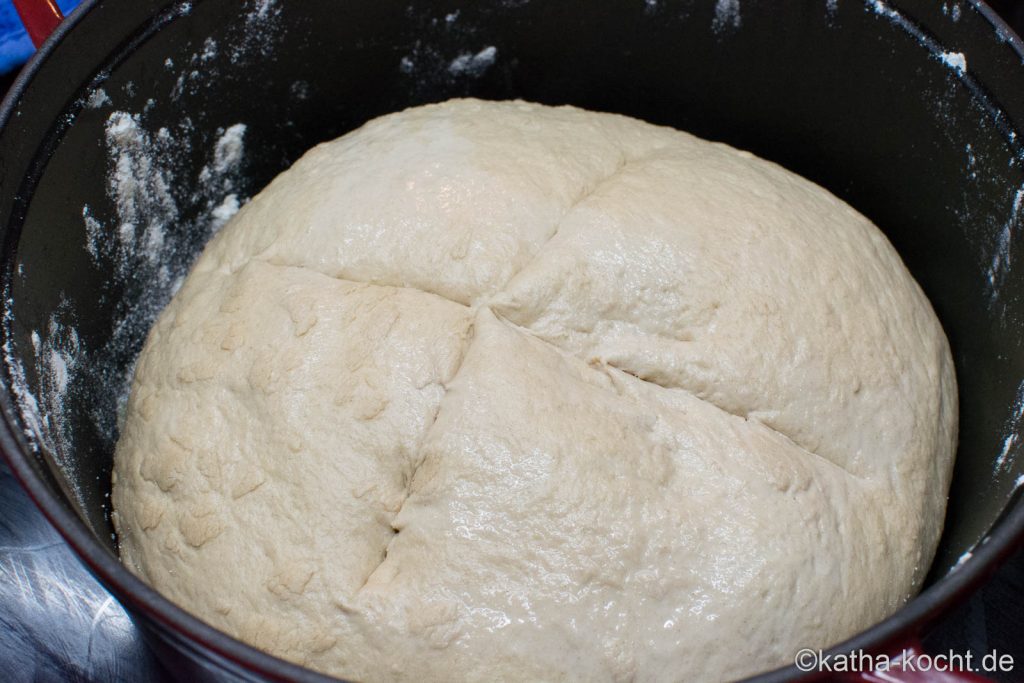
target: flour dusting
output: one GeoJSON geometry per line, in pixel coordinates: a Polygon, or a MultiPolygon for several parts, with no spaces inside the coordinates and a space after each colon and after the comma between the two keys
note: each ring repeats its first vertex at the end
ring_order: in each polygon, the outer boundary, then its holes
{"type": "Polygon", "coordinates": [[[82,211],[82,216],[86,231],[86,241],[85,248],[92,258],[94,263],[98,263],[103,249],[104,232],[102,223],[92,215],[91,211],[88,205],[84,205],[82,211]]]}
{"type": "Polygon", "coordinates": [[[962,52],[942,52],[939,56],[940,60],[949,67],[957,72],[962,73],[967,70],[967,64],[965,56],[962,52]]]}
{"type": "Polygon", "coordinates": [[[489,46],[484,48],[475,54],[467,53],[463,53],[451,61],[448,68],[449,72],[454,75],[463,75],[478,76],[485,72],[495,61],[497,54],[497,50],[495,46],[489,46]]]}
{"type": "Polygon", "coordinates": [[[967,158],[967,168],[970,179],[977,179],[978,175],[978,167],[977,158],[972,145],[968,142],[965,147],[965,151],[967,158]]]}
{"type": "MultiPolygon", "coordinates": [[[[41,444],[49,450],[53,450],[48,428],[44,429],[44,421],[43,414],[34,393],[30,389],[24,366],[15,351],[9,335],[3,350],[5,363],[8,367],[12,381],[11,388],[18,406],[25,427],[24,434],[29,445],[37,453],[41,444]]],[[[5,303],[5,323],[9,325],[13,302],[9,298],[5,303]]],[[[39,342],[38,333],[34,332],[33,347],[39,342]]]]}
{"type": "Polygon", "coordinates": [[[740,4],[739,0],[717,0],[715,8],[715,15],[713,20],[712,27],[715,32],[719,32],[725,29],[739,29],[741,25],[741,19],[740,4]]]}
{"type": "MultiPolygon", "coordinates": [[[[502,47],[481,39],[482,28],[475,13],[468,13],[464,8],[440,12],[429,4],[421,7],[410,5],[406,6],[406,18],[411,24],[411,35],[416,36],[396,58],[395,64],[401,74],[407,77],[403,85],[415,98],[421,98],[437,91],[438,87],[446,89],[450,95],[471,95],[474,81],[496,68],[502,47]]],[[[527,0],[503,0],[502,5],[509,10],[527,5],[527,0]]]]}
{"type": "Polygon", "coordinates": [[[93,109],[98,109],[106,105],[112,104],[112,100],[103,88],[96,88],[90,95],[86,102],[86,107],[93,109]]]}
{"type": "MultiPolygon", "coordinates": [[[[32,360],[16,353],[9,340],[3,352],[13,380],[12,390],[18,402],[30,444],[51,454],[59,467],[73,473],[73,461],[63,455],[72,447],[65,407],[79,380],[89,374],[123,387],[118,402],[125,401],[132,368],[114,367],[109,360],[130,355],[125,349],[137,347],[152,321],[177,289],[190,265],[194,246],[179,235],[183,230],[205,241],[240,208],[241,167],[244,159],[245,124],[239,123],[220,131],[197,178],[184,177],[184,135],[192,124],[185,119],[176,132],[164,127],[154,131],[147,129],[142,114],[116,110],[109,115],[103,131],[108,161],[106,192],[114,213],[106,216],[100,208],[84,205],[81,210],[85,238],[83,247],[98,268],[108,271],[125,292],[118,317],[113,321],[108,348],[87,350],[79,339],[69,307],[62,305],[51,317],[46,330],[31,331],[32,360]],[[38,379],[38,389],[32,390],[29,368],[38,379]]],[[[97,413],[92,417],[112,441],[110,417],[97,413]]],[[[109,98],[95,95],[96,101],[109,102],[109,98]]]]}
{"type": "Polygon", "coordinates": [[[215,58],[218,52],[218,44],[212,37],[208,37],[204,42],[202,51],[199,54],[199,60],[203,62],[209,61],[215,58]]]}
{"type": "Polygon", "coordinates": [[[277,0],[255,0],[244,18],[244,28],[228,51],[234,65],[246,65],[256,58],[273,59],[275,49],[279,43],[283,32],[283,26],[280,20],[281,10],[277,0]]]}
{"type": "MultiPolygon", "coordinates": [[[[281,10],[277,0],[254,0],[246,4],[246,11],[241,17],[241,25],[227,37],[218,41],[208,37],[197,51],[190,54],[181,69],[170,94],[171,100],[177,100],[187,95],[193,96],[208,86],[211,69],[217,69],[215,59],[222,54],[227,56],[232,65],[243,67],[257,60],[269,60],[274,58],[274,53],[283,36],[283,25],[280,19],[281,10]]],[[[169,70],[175,69],[175,61],[169,57],[163,62],[169,70]]]]}
{"type": "Polygon", "coordinates": [[[289,93],[291,97],[297,100],[307,100],[311,95],[311,86],[307,81],[301,80],[297,80],[292,83],[289,88],[289,93]]]}
{"type": "MultiPolygon", "coordinates": [[[[69,456],[72,446],[68,415],[68,408],[72,379],[82,359],[82,347],[71,316],[70,306],[64,301],[50,317],[44,336],[36,330],[31,331],[32,359],[16,355],[9,337],[4,349],[4,359],[11,373],[13,391],[26,427],[25,435],[31,448],[38,453],[41,448],[49,453],[58,467],[70,473],[71,482],[76,480],[74,460],[69,456]],[[40,391],[31,392],[26,363],[40,380],[40,391]]],[[[76,489],[73,493],[78,504],[84,508],[85,504],[81,492],[76,489]]],[[[11,316],[12,302],[8,301],[6,316],[11,316]]],[[[4,322],[9,325],[13,321],[9,319],[4,322]]]]}
{"type": "Polygon", "coordinates": [[[203,167],[199,176],[199,182],[204,183],[212,182],[219,178],[223,179],[228,171],[239,163],[242,157],[244,146],[243,141],[246,128],[246,124],[238,123],[226,129],[218,129],[218,138],[215,144],[212,163],[203,167]]]}
{"type": "MultiPolygon", "coordinates": [[[[886,19],[912,37],[934,57],[957,74],[964,75],[967,71],[967,61],[964,53],[956,51],[948,51],[931,35],[925,32],[919,25],[902,14],[883,0],[871,0],[865,4],[866,10],[886,19]]],[[[960,15],[959,5],[954,5],[952,9],[944,5],[942,10],[954,17],[954,21],[958,20],[960,15]]]]}
{"type": "Polygon", "coordinates": [[[1011,264],[1011,245],[1015,232],[1020,229],[1020,224],[1024,218],[1024,185],[1015,192],[1009,218],[1005,222],[997,240],[987,275],[990,292],[990,296],[993,301],[998,298],[1002,286],[1009,272],[1011,264]]]}
{"type": "MultiPolygon", "coordinates": [[[[108,195],[116,201],[118,222],[114,230],[117,240],[104,240],[98,245],[92,240],[87,240],[86,248],[101,249],[106,256],[121,256],[112,260],[116,275],[123,280],[128,268],[137,268],[139,256],[152,264],[158,263],[164,255],[165,233],[168,224],[178,218],[177,204],[171,192],[172,179],[160,162],[173,152],[168,135],[153,136],[141,126],[139,115],[116,110],[109,116],[106,128],[106,144],[111,153],[112,167],[107,179],[108,195]],[[124,258],[129,251],[135,258],[124,258]]],[[[83,210],[83,217],[89,209],[87,205],[83,210]]]]}
{"type": "Polygon", "coordinates": [[[1011,449],[1016,445],[1018,438],[1016,434],[1008,434],[1004,440],[1002,449],[995,462],[995,466],[997,470],[1002,469],[1006,462],[1011,449]]]}
{"type": "Polygon", "coordinates": [[[214,229],[219,229],[239,211],[240,207],[240,203],[236,194],[228,194],[220,204],[213,209],[211,213],[214,229]]]}
{"type": "Polygon", "coordinates": [[[889,7],[886,3],[881,0],[871,0],[868,7],[876,14],[893,19],[899,18],[899,14],[893,9],[889,7]]]}
{"type": "MultiPolygon", "coordinates": [[[[197,238],[203,243],[237,212],[244,200],[239,197],[245,151],[245,124],[236,124],[220,131],[207,154],[208,161],[194,178],[184,174],[182,135],[166,128],[148,131],[140,115],[117,110],[108,117],[104,138],[109,162],[105,189],[115,213],[107,218],[88,205],[81,207],[86,239],[83,246],[97,267],[108,272],[124,292],[105,348],[87,349],[78,336],[70,304],[62,303],[51,316],[46,329],[30,331],[31,359],[14,351],[10,335],[3,352],[13,380],[12,385],[32,448],[47,451],[74,482],[74,461],[67,455],[72,449],[69,404],[89,405],[89,397],[74,394],[86,383],[120,387],[116,407],[97,405],[91,417],[99,430],[113,443],[116,429],[115,413],[122,411],[133,369],[124,367],[124,359],[142,342],[153,320],[180,285],[191,264],[197,238]],[[29,370],[39,379],[34,392],[29,370]]],[[[8,300],[6,314],[10,316],[14,303],[8,300]]]]}
{"type": "MultiPolygon", "coordinates": [[[[146,83],[129,83],[119,89],[91,87],[78,103],[84,109],[112,108],[103,125],[101,141],[106,157],[105,198],[80,207],[82,247],[106,282],[88,295],[107,302],[108,318],[106,331],[87,339],[79,334],[73,302],[63,292],[59,305],[37,329],[19,329],[14,316],[15,302],[7,290],[3,322],[7,331],[2,351],[29,448],[44,453],[75,483],[79,442],[75,430],[86,424],[105,447],[113,448],[129,392],[134,359],[156,317],[181,285],[202,245],[244,206],[251,181],[245,175],[247,126],[241,122],[230,122],[206,135],[187,115],[158,128],[147,121],[160,97],[215,96],[209,75],[226,56],[237,66],[258,58],[271,58],[281,34],[279,0],[250,0],[226,35],[204,40],[197,50],[163,58],[161,68],[179,72],[171,93],[153,93],[138,110],[124,110],[115,104],[116,95],[143,89],[146,83]]],[[[176,5],[179,16],[190,13],[190,3],[176,5]]],[[[83,492],[75,489],[71,494],[83,508],[83,492]]],[[[308,86],[297,84],[298,94],[308,97],[308,86]]],[[[18,264],[18,275],[24,277],[23,264],[18,264]]],[[[105,73],[95,83],[111,77],[105,73]]]]}
{"type": "Polygon", "coordinates": [[[1007,471],[1013,463],[1017,452],[1020,438],[1019,433],[1024,423],[1024,381],[1019,386],[1010,414],[1004,426],[1003,432],[1005,435],[1001,451],[995,462],[994,470],[996,473],[1007,471]]]}

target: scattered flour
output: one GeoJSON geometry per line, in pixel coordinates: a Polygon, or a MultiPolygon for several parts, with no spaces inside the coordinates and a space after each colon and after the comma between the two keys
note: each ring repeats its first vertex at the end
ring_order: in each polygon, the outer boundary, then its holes
{"type": "Polygon", "coordinates": [[[266,18],[272,11],[276,11],[276,0],[256,0],[254,16],[258,19],[266,18]]]}
{"type": "MultiPolygon", "coordinates": [[[[124,258],[126,253],[142,257],[150,263],[157,263],[164,255],[165,231],[169,223],[178,219],[178,207],[171,191],[172,179],[161,162],[171,150],[167,148],[165,137],[154,137],[141,126],[140,115],[115,110],[109,117],[106,127],[106,144],[111,153],[112,168],[107,180],[108,195],[115,200],[119,220],[115,230],[118,240],[87,240],[86,248],[103,249],[107,256],[122,256],[113,260],[116,274],[123,279],[129,270],[137,267],[136,258],[124,258]]],[[[83,218],[91,210],[86,205],[83,209],[83,218]]],[[[87,228],[87,237],[92,231],[87,228]]]]}
{"type": "MultiPolygon", "coordinates": [[[[454,9],[448,12],[439,12],[428,4],[422,8],[407,6],[406,15],[411,24],[412,32],[416,37],[404,52],[396,56],[396,65],[400,73],[407,77],[403,85],[414,99],[434,96],[440,87],[451,96],[472,94],[474,80],[489,72],[497,63],[501,46],[481,41],[479,24],[462,9],[454,9]]],[[[501,5],[509,10],[527,5],[529,0],[502,0],[501,5]]]]}
{"type": "Polygon", "coordinates": [[[478,76],[485,72],[496,60],[497,50],[495,46],[489,46],[484,48],[475,54],[467,53],[463,53],[451,61],[448,68],[449,72],[454,75],[461,75],[478,76]]]}
{"type": "Polygon", "coordinates": [[[872,0],[868,3],[868,7],[876,14],[887,17],[891,19],[896,19],[901,18],[898,12],[890,7],[884,2],[881,0],[872,0]]]}
{"type": "Polygon", "coordinates": [[[218,52],[218,44],[212,37],[208,37],[204,42],[202,51],[198,56],[200,61],[205,62],[210,60],[216,57],[218,52]]]}
{"type": "MultiPolygon", "coordinates": [[[[74,482],[70,405],[87,406],[98,429],[113,444],[117,413],[122,413],[133,368],[124,368],[124,358],[141,343],[153,320],[180,285],[197,250],[180,232],[205,241],[238,211],[246,125],[239,123],[219,132],[208,154],[208,161],[196,178],[183,177],[173,152],[184,147],[166,127],[154,133],[147,130],[138,115],[116,110],[109,116],[104,133],[108,156],[107,193],[116,214],[104,220],[89,206],[82,207],[86,249],[98,268],[107,270],[124,293],[106,347],[88,350],[78,337],[71,305],[64,301],[50,317],[46,329],[30,331],[31,355],[15,350],[10,333],[3,351],[29,443],[34,450],[45,450],[74,482]],[[69,402],[84,385],[120,386],[114,406],[92,406],[81,396],[69,402]],[[194,215],[198,208],[198,217],[183,219],[185,212],[194,215]]],[[[13,302],[8,299],[4,322],[10,331],[13,302]]],[[[80,491],[74,492],[79,504],[84,504],[80,491]]]]}
{"type": "Polygon", "coordinates": [[[741,19],[740,4],[739,0],[717,0],[715,7],[715,15],[711,26],[716,33],[728,29],[739,29],[741,25],[741,19]]]}
{"type": "Polygon", "coordinates": [[[829,16],[835,16],[838,11],[838,0],[826,0],[826,11],[829,16]]]}
{"type": "MultiPolygon", "coordinates": [[[[869,0],[866,4],[866,10],[886,19],[894,25],[899,27],[926,49],[937,59],[959,75],[965,74],[967,69],[966,57],[962,52],[946,51],[940,43],[932,36],[924,31],[920,26],[883,0],[869,0]]],[[[954,13],[959,17],[959,10],[958,5],[954,13]]]]}
{"type": "Polygon", "coordinates": [[[988,278],[991,300],[997,299],[1003,283],[1008,275],[1011,264],[1011,243],[1015,232],[1021,229],[1021,224],[1024,219],[1024,185],[1016,191],[1013,200],[1010,215],[998,237],[988,271],[988,278]]]}
{"type": "Polygon", "coordinates": [[[1008,458],[1011,449],[1016,445],[1018,438],[1016,434],[1008,434],[1004,440],[1000,455],[996,458],[995,466],[997,470],[1003,468],[1008,458]]]}
{"type": "Polygon", "coordinates": [[[93,90],[86,102],[86,107],[93,109],[98,109],[106,105],[112,105],[112,100],[103,88],[98,88],[93,90]]]}
{"type": "Polygon", "coordinates": [[[234,65],[245,65],[258,58],[265,59],[273,58],[273,54],[283,34],[283,26],[280,20],[281,9],[278,4],[279,0],[254,0],[244,18],[243,32],[234,36],[227,51],[234,65]]]}
{"type": "Polygon", "coordinates": [[[994,471],[998,473],[1009,469],[1015,459],[1017,451],[1017,446],[1020,440],[1018,435],[1024,424],[1024,381],[1018,387],[1011,413],[1004,425],[1003,431],[1005,435],[1001,451],[995,462],[994,471]]]}
{"type": "MultiPolygon", "coordinates": [[[[170,128],[161,127],[154,133],[145,128],[139,115],[116,110],[110,115],[106,127],[106,142],[110,164],[107,180],[108,197],[115,202],[117,218],[105,225],[88,204],[81,210],[86,229],[85,248],[97,263],[111,266],[120,281],[144,273],[150,286],[167,287],[184,275],[180,241],[167,239],[169,232],[180,228],[182,217],[180,207],[200,207],[204,216],[197,227],[206,237],[222,224],[228,208],[239,203],[237,190],[244,153],[245,124],[239,123],[218,131],[209,159],[196,178],[184,178],[179,154],[184,145],[170,128]]],[[[184,131],[192,130],[187,118],[179,128],[184,131]]]]}
{"type": "Polygon", "coordinates": [[[289,88],[289,95],[296,100],[307,100],[311,95],[311,86],[306,80],[295,80],[289,88]]]}
{"type": "MultiPolygon", "coordinates": [[[[991,95],[969,72],[966,57],[962,52],[950,51],[931,34],[925,31],[920,24],[904,15],[884,0],[867,0],[864,5],[866,11],[874,14],[898,28],[913,39],[955,77],[946,79],[945,91],[937,93],[925,91],[925,95],[932,99],[936,121],[941,125],[943,134],[951,142],[955,142],[956,121],[951,113],[953,98],[958,89],[965,88],[969,91],[972,108],[994,126],[1013,143],[1017,138],[1013,122],[1009,120],[1001,106],[992,100],[991,95]]],[[[945,12],[956,21],[962,16],[961,4],[954,3],[945,5],[945,12]]]]}
{"type": "MultiPolygon", "coordinates": [[[[10,371],[12,387],[25,427],[26,440],[34,451],[45,450],[59,468],[72,474],[69,480],[74,481],[75,461],[70,457],[71,443],[67,401],[74,375],[82,359],[82,346],[74,326],[69,323],[71,316],[70,307],[64,301],[51,316],[44,336],[34,329],[30,334],[32,354],[18,354],[13,347],[10,334],[4,348],[4,359],[10,371]],[[32,392],[27,367],[39,378],[39,391],[32,392]]],[[[8,300],[4,322],[10,331],[13,302],[8,300]]],[[[79,506],[84,509],[84,497],[76,488],[73,493],[79,506]]]]}
{"type": "Polygon", "coordinates": [[[92,257],[94,262],[98,263],[103,249],[105,235],[103,225],[92,214],[88,205],[84,205],[82,211],[82,215],[86,230],[86,241],[85,248],[92,257]]]}
{"type": "MultiPolygon", "coordinates": [[[[38,452],[41,445],[53,453],[53,443],[48,429],[44,429],[44,419],[37,400],[29,385],[24,366],[14,348],[9,334],[3,349],[5,363],[8,367],[12,382],[11,388],[18,405],[20,415],[24,424],[24,435],[29,445],[33,450],[38,452]]],[[[5,323],[9,326],[11,322],[10,317],[14,302],[8,298],[5,302],[5,323]]],[[[38,340],[38,334],[34,332],[33,346],[38,340]]]]}
{"type": "Polygon", "coordinates": [[[51,381],[53,382],[52,393],[57,396],[63,396],[67,389],[69,377],[68,357],[58,351],[51,349],[48,357],[51,381]]]}
{"type": "Polygon", "coordinates": [[[224,198],[223,202],[213,209],[211,214],[213,219],[215,230],[221,227],[237,213],[240,208],[240,204],[236,194],[229,194],[224,198]]]}
{"type": "MultiPolygon", "coordinates": [[[[222,54],[227,56],[233,66],[242,67],[253,63],[257,60],[272,60],[283,35],[283,26],[280,20],[279,0],[251,0],[245,4],[246,9],[238,25],[229,30],[227,36],[219,41],[207,37],[198,51],[192,53],[187,60],[187,65],[182,68],[170,93],[171,100],[177,100],[186,95],[194,95],[205,89],[209,82],[210,70],[217,68],[215,59],[222,54]]],[[[164,63],[168,69],[175,69],[175,63],[172,58],[167,58],[164,63]]]]}
{"type": "Polygon", "coordinates": [[[972,145],[968,142],[965,146],[965,151],[967,158],[967,168],[971,178],[977,178],[977,158],[972,145]]]}
{"type": "MultiPolygon", "coordinates": [[[[108,203],[83,206],[84,248],[97,269],[109,273],[111,291],[119,296],[111,312],[110,329],[98,347],[88,347],[79,337],[71,305],[65,301],[52,313],[43,329],[21,331],[29,336],[23,346],[16,344],[12,333],[14,304],[8,290],[3,322],[8,330],[3,351],[28,443],[35,451],[46,451],[74,482],[73,424],[90,419],[101,438],[112,448],[117,436],[119,414],[123,414],[133,370],[125,360],[133,358],[156,316],[179,287],[201,245],[238,211],[247,198],[243,193],[246,125],[240,122],[218,130],[209,138],[205,163],[196,174],[191,157],[197,141],[203,139],[186,115],[175,125],[153,129],[146,125],[147,114],[157,102],[151,97],[141,112],[113,110],[105,121],[103,141],[109,161],[105,181],[108,203]],[[96,386],[112,388],[96,393],[96,386]]],[[[254,0],[241,20],[233,39],[208,40],[187,61],[172,98],[203,85],[204,74],[196,66],[212,61],[225,51],[236,64],[266,54],[275,47],[277,0],[254,0]]],[[[95,86],[81,104],[90,110],[114,105],[106,90],[95,86]]],[[[175,58],[167,57],[162,64],[169,70],[176,68],[175,58]]],[[[83,502],[82,491],[72,491],[80,506],[83,502]]],[[[179,13],[188,14],[189,3],[179,5],[179,13]]]]}
{"type": "Polygon", "coordinates": [[[203,167],[199,175],[199,183],[207,183],[218,177],[223,177],[230,169],[238,164],[242,157],[244,150],[243,140],[247,125],[240,123],[227,128],[218,130],[218,138],[215,144],[212,162],[203,167]]]}
{"type": "Polygon", "coordinates": [[[964,73],[967,69],[967,65],[965,55],[961,52],[943,52],[939,55],[939,59],[948,66],[959,73],[964,73]]]}
{"type": "MultiPolygon", "coordinates": [[[[208,147],[206,162],[196,174],[183,151],[195,146],[196,134],[191,120],[186,116],[175,126],[148,130],[141,115],[115,110],[106,125],[106,141],[109,164],[106,189],[117,214],[102,221],[95,208],[83,206],[86,237],[85,248],[100,268],[109,271],[120,285],[121,296],[107,344],[102,348],[80,350],[89,360],[84,371],[93,383],[117,387],[116,405],[96,405],[91,416],[99,432],[113,445],[117,431],[116,416],[123,413],[133,368],[125,366],[125,358],[133,358],[154,319],[180,286],[199,248],[241,207],[246,125],[239,123],[217,130],[208,147]]],[[[55,365],[43,377],[59,377],[60,367],[55,365]]],[[[73,385],[75,372],[68,370],[73,385]]]]}

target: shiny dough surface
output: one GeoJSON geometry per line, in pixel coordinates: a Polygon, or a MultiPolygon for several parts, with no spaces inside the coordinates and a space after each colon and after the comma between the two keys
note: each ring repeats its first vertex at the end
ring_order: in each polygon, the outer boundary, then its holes
{"type": "Polygon", "coordinates": [[[822,188],[749,153],[621,116],[524,103],[454,100],[385,116],[313,149],[260,193],[213,239],[151,332],[137,366],[115,462],[113,501],[122,559],[135,574],[213,626],[281,657],[321,671],[365,681],[503,680],[718,681],[788,664],[799,647],[826,647],[893,613],[920,588],[940,535],[956,440],[956,387],[948,343],[929,303],[880,230],[822,188]]]}

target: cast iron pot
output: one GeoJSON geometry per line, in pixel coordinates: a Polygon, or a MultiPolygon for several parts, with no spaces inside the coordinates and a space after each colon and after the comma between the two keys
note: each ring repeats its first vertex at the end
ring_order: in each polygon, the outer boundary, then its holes
{"type": "MultiPolygon", "coordinates": [[[[144,585],[119,564],[109,513],[110,471],[119,407],[147,328],[214,228],[211,211],[229,194],[245,200],[316,142],[336,137],[376,115],[454,96],[525,99],[622,113],[751,150],[823,185],[871,218],[884,230],[932,301],[952,343],[960,385],[960,443],[944,533],[925,591],[896,614],[830,651],[894,652],[924,633],[935,620],[975,588],[1024,537],[1020,436],[1024,409],[1024,207],[1024,45],[982,2],[928,0],[779,2],[775,0],[480,0],[476,2],[405,0],[193,0],[87,0],[50,37],[19,78],[0,110],[0,221],[2,256],[4,378],[0,446],[29,493],[88,566],[134,616],[174,671],[189,678],[215,670],[228,677],[327,680],[249,647],[203,624],[144,585]],[[244,122],[244,156],[211,181],[218,135],[244,122]],[[109,131],[113,111],[133,113],[138,155],[125,162],[109,131]],[[165,195],[130,194],[132,176],[144,186],[163,181],[165,195]],[[138,244],[151,222],[159,221],[165,244],[138,244]]],[[[791,666],[759,677],[767,682],[810,676],[791,666]]]]}

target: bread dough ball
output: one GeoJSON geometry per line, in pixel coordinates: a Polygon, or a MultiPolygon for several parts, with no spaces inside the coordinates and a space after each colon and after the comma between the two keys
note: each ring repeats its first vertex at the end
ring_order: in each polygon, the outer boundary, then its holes
{"type": "Polygon", "coordinates": [[[748,153],[624,117],[523,103],[457,100],[385,116],[311,151],[258,195],[215,237],[154,327],[140,358],[115,459],[114,516],[124,563],[168,598],[220,629],[279,656],[327,673],[369,681],[469,680],[718,681],[788,664],[799,647],[826,647],[891,614],[920,589],[941,531],[956,439],[957,393],[948,343],[929,304],[887,240],[869,221],[821,188],[748,153]]]}

